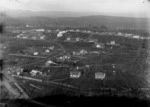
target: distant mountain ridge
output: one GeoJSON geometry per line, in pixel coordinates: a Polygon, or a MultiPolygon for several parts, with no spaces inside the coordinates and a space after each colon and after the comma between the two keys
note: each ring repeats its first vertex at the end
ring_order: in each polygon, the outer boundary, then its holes
{"type": "Polygon", "coordinates": [[[41,24],[45,25],[47,24],[56,25],[77,26],[87,26],[91,25],[96,26],[105,25],[111,28],[128,28],[143,29],[147,29],[148,27],[148,19],[146,18],[134,18],[124,17],[108,16],[98,15],[94,15],[96,16],[90,16],[74,17],[59,17],[55,18],[40,16],[24,17],[20,17],[14,18],[7,16],[5,19],[6,24],[29,24],[34,25],[41,24]]]}

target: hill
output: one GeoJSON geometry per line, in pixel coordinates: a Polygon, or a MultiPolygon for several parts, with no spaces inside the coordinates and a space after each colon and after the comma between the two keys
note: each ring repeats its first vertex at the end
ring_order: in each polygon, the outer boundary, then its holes
{"type": "Polygon", "coordinates": [[[108,16],[96,15],[94,16],[90,16],[74,17],[62,17],[54,18],[37,16],[35,17],[21,17],[17,18],[7,17],[5,19],[6,24],[16,24],[14,25],[21,24],[26,24],[30,23],[32,25],[40,25],[38,24],[47,25],[56,25],[73,26],[87,26],[91,25],[94,26],[98,26],[105,25],[111,28],[125,28],[142,29],[147,29],[148,23],[148,19],[146,18],[136,18],[126,17],[122,17],[108,16]]]}

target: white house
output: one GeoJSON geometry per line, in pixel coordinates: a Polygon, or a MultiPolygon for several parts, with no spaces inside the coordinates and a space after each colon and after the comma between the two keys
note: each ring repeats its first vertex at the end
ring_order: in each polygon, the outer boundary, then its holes
{"type": "Polygon", "coordinates": [[[96,43],[96,48],[104,48],[104,45],[101,43],[96,43]]]}
{"type": "Polygon", "coordinates": [[[70,71],[70,78],[79,78],[81,76],[81,72],[77,71],[70,71]]]}
{"type": "Polygon", "coordinates": [[[84,54],[89,53],[85,50],[80,50],[80,54],[84,54]]]}
{"type": "Polygon", "coordinates": [[[52,61],[50,60],[46,62],[46,66],[49,66],[51,64],[56,64],[52,61]]]}
{"type": "Polygon", "coordinates": [[[76,32],[80,32],[79,28],[78,30],[77,28],[76,32]]]}
{"type": "Polygon", "coordinates": [[[17,38],[20,38],[21,36],[22,35],[17,35],[17,38]]]}
{"type": "Polygon", "coordinates": [[[122,33],[120,32],[117,33],[119,34],[117,35],[122,36],[122,33]]]}
{"type": "Polygon", "coordinates": [[[48,49],[46,49],[45,52],[48,53],[51,51],[48,49]]]}
{"type": "Polygon", "coordinates": [[[36,37],[32,37],[33,40],[36,40],[38,38],[36,37]]]}
{"type": "Polygon", "coordinates": [[[60,31],[57,35],[57,37],[62,37],[64,33],[68,32],[66,31],[60,31]]]}
{"type": "Polygon", "coordinates": [[[37,32],[44,32],[46,30],[42,28],[43,29],[36,29],[37,32]]]}
{"type": "Polygon", "coordinates": [[[116,72],[117,71],[113,70],[113,74],[116,74],[116,72]]]}
{"type": "Polygon", "coordinates": [[[87,33],[91,33],[92,32],[88,30],[87,33]]]}
{"type": "Polygon", "coordinates": [[[139,39],[141,37],[138,35],[134,35],[133,38],[135,39],[139,39]]]}
{"type": "Polygon", "coordinates": [[[41,36],[40,39],[44,39],[45,37],[46,36],[41,36]]]}
{"type": "Polygon", "coordinates": [[[21,37],[24,39],[25,39],[29,38],[26,36],[21,37]]]}
{"type": "Polygon", "coordinates": [[[115,64],[112,64],[112,67],[115,68],[115,64]]]}
{"type": "Polygon", "coordinates": [[[53,50],[54,48],[54,46],[49,47],[50,50],[53,50]]]}
{"type": "Polygon", "coordinates": [[[76,41],[79,41],[80,39],[81,38],[76,38],[76,41]]]}
{"type": "Polygon", "coordinates": [[[32,76],[36,76],[38,74],[42,75],[42,72],[41,72],[37,70],[33,70],[30,72],[32,76]]]}
{"type": "Polygon", "coordinates": [[[111,45],[115,45],[115,41],[111,41],[110,43],[111,45]]]}
{"type": "Polygon", "coordinates": [[[70,41],[72,39],[69,37],[67,37],[67,40],[70,41]]]}
{"type": "Polygon", "coordinates": [[[95,79],[100,79],[101,80],[105,79],[106,74],[101,72],[96,72],[95,75],[95,79]]]}
{"type": "Polygon", "coordinates": [[[57,37],[62,37],[62,33],[59,32],[57,35],[57,37]]]}
{"type": "Polygon", "coordinates": [[[35,56],[40,54],[38,52],[34,52],[33,55],[35,55],[35,56]]]}

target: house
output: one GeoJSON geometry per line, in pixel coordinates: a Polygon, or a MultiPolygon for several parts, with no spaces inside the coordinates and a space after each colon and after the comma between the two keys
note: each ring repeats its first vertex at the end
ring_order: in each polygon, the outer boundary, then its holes
{"type": "Polygon", "coordinates": [[[8,68],[9,73],[13,73],[19,75],[21,75],[19,74],[23,72],[23,68],[22,68],[15,66],[11,68],[8,68]]]}
{"type": "Polygon", "coordinates": [[[92,53],[96,54],[100,54],[100,52],[96,51],[92,51],[89,53],[91,53],[94,54],[92,53]]]}
{"type": "Polygon", "coordinates": [[[51,51],[48,49],[46,49],[45,52],[48,53],[51,51]]]}
{"type": "Polygon", "coordinates": [[[96,43],[96,48],[104,48],[104,44],[100,43],[96,43]]]}
{"type": "Polygon", "coordinates": [[[60,57],[57,59],[63,61],[65,60],[69,60],[71,57],[69,55],[65,55],[60,57]]]}
{"type": "Polygon", "coordinates": [[[138,39],[141,37],[138,35],[134,35],[133,38],[138,39]]]}
{"type": "Polygon", "coordinates": [[[44,39],[45,37],[46,36],[41,36],[40,39],[44,39]]]}
{"type": "Polygon", "coordinates": [[[17,35],[17,38],[20,38],[21,36],[22,35],[17,35]]]}
{"type": "Polygon", "coordinates": [[[70,56],[68,55],[64,55],[64,57],[63,55],[64,59],[70,59],[70,56]]]}
{"type": "Polygon", "coordinates": [[[33,36],[32,39],[34,40],[38,39],[37,38],[33,36]]]}
{"type": "Polygon", "coordinates": [[[90,68],[90,65],[85,65],[86,68],[90,68]]]}
{"type": "Polygon", "coordinates": [[[51,33],[51,30],[47,30],[48,33],[51,33]]]}
{"type": "Polygon", "coordinates": [[[64,33],[68,32],[66,31],[60,31],[57,35],[57,37],[62,37],[64,33]]]}
{"type": "Polygon", "coordinates": [[[81,49],[80,54],[84,54],[89,53],[85,50],[82,50],[81,49]]]}
{"type": "Polygon", "coordinates": [[[59,32],[57,35],[57,37],[62,37],[62,33],[59,32]]]}
{"type": "Polygon", "coordinates": [[[54,48],[54,46],[49,47],[50,50],[53,50],[54,48]]]}
{"type": "Polygon", "coordinates": [[[111,41],[110,43],[111,45],[115,45],[115,41],[111,41]]]}
{"type": "Polygon", "coordinates": [[[112,67],[115,68],[115,64],[112,64],[112,67]]]}
{"type": "Polygon", "coordinates": [[[40,75],[42,75],[42,72],[35,70],[33,70],[30,72],[32,76],[35,76],[39,74],[40,75]]]}
{"type": "Polygon", "coordinates": [[[88,30],[87,33],[91,33],[92,32],[88,30]]]}
{"type": "Polygon", "coordinates": [[[116,72],[117,71],[113,70],[113,74],[116,74],[116,72]]]}
{"type": "Polygon", "coordinates": [[[47,61],[45,65],[48,66],[51,64],[56,64],[52,61],[50,60],[48,61],[47,61]]]}
{"type": "Polygon", "coordinates": [[[34,52],[33,55],[39,55],[39,53],[38,52],[34,52]]]}
{"type": "Polygon", "coordinates": [[[97,42],[99,40],[95,39],[88,39],[88,42],[97,42]]]}
{"type": "Polygon", "coordinates": [[[99,79],[103,80],[105,78],[106,74],[101,72],[96,72],[95,75],[95,79],[99,79]]]}
{"type": "Polygon", "coordinates": [[[120,32],[117,33],[119,34],[117,35],[122,36],[122,33],[120,32]]]}
{"type": "Polygon", "coordinates": [[[26,27],[30,27],[27,23],[26,26],[26,27]]]}
{"type": "Polygon", "coordinates": [[[79,78],[81,76],[81,72],[77,71],[70,71],[70,78],[79,78]]]}
{"type": "Polygon", "coordinates": [[[24,39],[25,39],[29,38],[26,36],[21,37],[24,39]]]}
{"type": "Polygon", "coordinates": [[[76,32],[80,32],[79,28],[78,30],[77,28],[76,32]]]}
{"type": "Polygon", "coordinates": [[[36,29],[36,32],[44,32],[46,30],[42,28],[40,29],[36,29]]]}
{"type": "Polygon", "coordinates": [[[81,38],[76,38],[76,41],[79,41],[80,39],[81,38]]]}
{"type": "Polygon", "coordinates": [[[69,37],[67,37],[67,40],[70,41],[72,39],[69,37]]]}

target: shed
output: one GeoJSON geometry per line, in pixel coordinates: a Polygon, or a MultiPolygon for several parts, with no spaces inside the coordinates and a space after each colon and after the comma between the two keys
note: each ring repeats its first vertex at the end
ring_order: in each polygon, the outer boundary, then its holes
{"type": "Polygon", "coordinates": [[[96,72],[95,75],[95,79],[101,79],[101,80],[105,79],[106,74],[101,72],[96,72]]]}
{"type": "Polygon", "coordinates": [[[81,76],[81,72],[77,71],[70,71],[70,78],[79,78],[81,76]]]}

